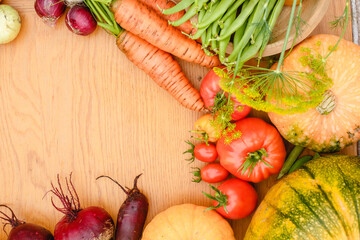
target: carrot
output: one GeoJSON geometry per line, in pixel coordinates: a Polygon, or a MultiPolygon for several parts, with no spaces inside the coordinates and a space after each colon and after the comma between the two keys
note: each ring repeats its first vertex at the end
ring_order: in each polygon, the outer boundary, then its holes
{"type": "Polygon", "coordinates": [[[117,45],[119,48],[127,57],[131,61],[139,68],[151,77],[158,85],[166,90],[179,102],[185,107],[195,111],[200,111],[204,109],[204,103],[199,93],[192,85],[182,71],[178,63],[174,60],[170,54],[159,49],[128,31],[124,31],[118,36],[117,45]]]}
{"type": "MultiPolygon", "coordinates": [[[[185,10],[169,15],[164,15],[159,8],[163,9],[167,9],[171,8],[176,5],[173,1],[169,0],[138,0],[141,2],[145,5],[149,6],[150,8],[163,18],[169,21],[175,21],[179,19],[185,14],[185,10]]],[[[190,21],[191,20],[189,20],[177,27],[179,30],[189,35],[193,35],[196,30],[190,21]]]]}
{"type": "Polygon", "coordinates": [[[148,8],[142,3],[135,0],[116,0],[112,6],[112,10],[114,13],[116,21],[120,26],[152,44],[162,50],[189,62],[197,63],[203,66],[211,68],[220,65],[220,62],[217,56],[209,56],[202,50],[201,45],[186,36],[167,23],[167,21],[162,18],[153,11],[148,8]]]}
{"type": "Polygon", "coordinates": [[[177,100],[184,106],[195,111],[200,111],[204,109],[204,103],[199,93],[191,84],[182,71],[178,63],[174,60],[170,54],[159,49],[146,41],[123,29],[116,23],[113,13],[110,10],[107,4],[94,0],[84,0],[84,3],[87,5],[94,16],[99,26],[103,28],[109,33],[113,34],[117,39],[117,45],[119,48],[127,57],[132,62],[149,76],[160,86],[166,90],[177,100]]]}

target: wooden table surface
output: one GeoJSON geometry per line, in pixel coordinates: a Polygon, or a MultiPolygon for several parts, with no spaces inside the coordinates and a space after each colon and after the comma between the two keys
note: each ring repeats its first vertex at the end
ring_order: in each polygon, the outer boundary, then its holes
{"type": "MultiPolygon", "coordinates": [[[[4,0],[20,11],[23,23],[21,32],[17,39],[9,44],[0,46],[0,203],[8,204],[17,214],[20,219],[40,224],[51,230],[62,215],[52,207],[49,194],[43,197],[58,174],[63,178],[73,172],[73,181],[79,195],[82,207],[96,205],[104,207],[115,219],[119,207],[125,198],[125,194],[115,185],[109,181],[103,180],[95,181],[96,176],[105,174],[113,177],[123,184],[131,187],[134,176],[143,172],[139,185],[150,201],[150,209],[148,221],[156,214],[174,204],[189,203],[209,205],[210,201],[203,196],[202,191],[211,192],[206,183],[195,184],[191,182],[190,166],[185,162],[182,154],[187,147],[184,141],[190,137],[189,131],[201,113],[192,112],[180,106],[173,98],[160,88],[140,70],[135,67],[116,47],[114,38],[99,28],[95,33],[88,37],[77,36],[68,31],[62,17],[55,28],[45,25],[33,10],[33,1],[25,0],[4,0]]],[[[345,0],[331,0],[329,11],[315,33],[340,33],[329,29],[329,21],[342,14],[345,0]]],[[[180,62],[183,70],[197,88],[208,70],[193,64],[180,62]]],[[[251,217],[245,219],[231,222],[238,239],[242,239],[251,217]]],[[[274,177],[256,185],[261,200],[275,181],[274,177]]],[[[355,144],[342,152],[356,155],[355,144]]],[[[266,119],[266,113],[252,111],[252,115],[266,119]]],[[[346,33],[346,39],[351,39],[351,29],[346,33]]],[[[5,239],[6,235],[0,230],[0,239],[5,239]]]]}

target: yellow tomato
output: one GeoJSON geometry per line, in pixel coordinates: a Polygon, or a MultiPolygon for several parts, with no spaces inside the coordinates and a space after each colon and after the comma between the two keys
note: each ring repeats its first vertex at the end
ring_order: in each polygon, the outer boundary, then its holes
{"type": "Polygon", "coordinates": [[[213,126],[214,117],[210,114],[206,114],[199,118],[195,123],[195,132],[198,134],[199,138],[206,140],[210,142],[215,142],[219,139],[221,135],[221,131],[213,126]],[[203,135],[208,135],[206,136],[203,135]]]}

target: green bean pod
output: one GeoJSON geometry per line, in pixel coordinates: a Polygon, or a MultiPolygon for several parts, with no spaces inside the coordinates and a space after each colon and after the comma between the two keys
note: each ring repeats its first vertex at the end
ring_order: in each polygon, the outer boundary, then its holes
{"type": "MultiPolygon", "coordinates": [[[[203,45],[202,47],[204,51],[207,55],[211,56],[213,55],[205,46],[204,48],[204,44],[206,41],[206,30],[205,28],[203,32],[202,30],[201,39],[203,45]]],[[[205,14],[205,10],[203,8],[199,13],[198,17],[198,21],[201,21],[203,18],[205,14]]]]}
{"type": "Polygon", "coordinates": [[[286,175],[294,163],[303,151],[304,149],[304,147],[300,146],[295,146],[285,161],[281,170],[278,176],[278,180],[279,179],[285,175],[285,173],[286,175]]]}
{"type": "Polygon", "coordinates": [[[210,40],[212,36],[212,33],[211,28],[208,28],[206,31],[206,39],[205,37],[206,41],[205,39],[205,45],[203,42],[204,47],[208,47],[210,43],[210,40]]]}
{"type": "Polygon", "coordinates": [[[247,23],[244,24],[234,33],[233,44],[234,47],[240,42],[243,35],[245,31],[247,23]]]}
{"type": "Polygon", "coordinates": [[[258,24],[262,18],[268,4],[265,4],[270,0],[260,0],[260,1],[256,9],[253,13],[252,21],[247,24],[247,27],[243,36],[240,42],[235,46],[233,51],[228,58],[230,62],[236,60],[239,53],[240,51],[241,53],[243,49],[249,41],[251,37],[251,36],[256,30],[256,26],[257,28],[258,24]]]}
{"type": "Polygon", "coordinates": [[[259,33],[255,39],[254,44],[248,44],[244,49],[239,60],[240,60],[240,63],[244,63],[253,58],[258,52],[262,45],[263,39],[265,37],[264,34],[259,33]]]}
{"type": "Polygon", "coordinates": [[[225,39],[230,36],[245,23],[248,18],[253,12],[254,8],[259,4],[257,3],[261,0],[250,0],[250,2],[244,7],[240,13],[231,25],[228,31],[220,36],[219,40],[221,40],[225,39]]]}
{"type": "Polygon", "coordinates": [[[177,3],[174,7],[167,9],[162,9],[159,7],[161,11],[164,15],[170,15],[181,11],[184,10],[190,6],[196,1],[194,0],[182,0],[181,2],[177,3]]]}
{"type": "Polygon", "coordinates": [[[208,11],[212,11],[214,7],[218,4],[220,4],[218,3],[222,0],[210,0],[210,4],[205,3],[204,5],[204,9],[208,11]]]}
{"type": "Polygon", "coordinates": [[[236,0],[221,0],[220,2],[213,12],[213,13],[209,18],[205,18],[203,22],[199,23],[198,24],[198,28],[204,28],[208,26],[212,23],[214,22],[222,16],[223,16],[228,9],[234,2],[236,0]]]}
{"type": "MultiPolygon", "coordinates": [[[[206,33],[206,31],[209,26],[206,28],[202,28],[200,29],[198,28],[196,33],[192,36],[192,39],[197,39],[202,36],[205,31],[206,33]]],[[[210,10],[207,10],[203,9],[205,14],[201,19],[199,17],[198,19],[198,23],[202,22],[202,20],[207,18],[210,17],[213,12],[214,9],[210,10]]],[[[216,8],[216,7],[219,3],[221,1],[218,1],[214,3],[214,7],[216,8]]]]}
{"type": "Polygon", "coordinates": [[[201,22],[203,18],[204,17],[206,12],[205,9],[201,9],[199,12],[198,17],[198,22],[201,22]]]}
{"type": "MultiPolygon", "coordinates": [[[[219,41],[219,58],[222,63],[225,63],[225,60],[226,50],[231,38],[231,36],[223,40],[219,41]]],[[[221,30],[220,35],[225,31],[228,31],[229,26],[230,26],[236,17],[237,13],[235,10],[225,21],[224,24],[224,28],[221,30]]]]}
{"type": "Polygon", "coordinates": [[[219,23],[220,17],[219,19],[212,23],[211,31],[212,31],[210,42],[211,44],[211,49],[216,53],[218,53],[218,41],[215,39],[217,38],[221,28],[220,27],[219,23]]]}
{"type": "Polygon", "coordinates": [[[313,156],[309,155],[307,155],[302,157],[297,160],[296,161],[292,166],[288,172],[289,175],[292,171],[293,172],[298,169],[302,166],[307,162],[313,159],[313,156]]]}
{"type": "MultiPolygon", "coordinates": [[[[286,0],[279,0],[275,2],[277,3],[276,4],[272,12],[268,21],[268,27],[270,32],[272,32],[275,26],[277,20],[283,8],[285,1],[286,0]]],[[[263,43],[259,52],[259,57],[261,58],[265,49],[267,45],[270,40],[270,35],[272,34],[270,34],[264,38],[263,43]]]]}
{"type": "Polygon", "coordinates": [[[179,19],[175,21],[170,21],[169,24],[175,26],[179,26],[187,21],[198,13],[203,7],[203,4],[208,0],[199,0],[198,4],[193,4],[185,14],[179,19]]]}
{"type": "Polygon", "coordinates": [[[214,12],[217,7],[220,3],[220,1],[212,2],[211,0],[211,6],[207,8],[204,7],[205,13],[205,14],[202,20],[197,23],[200,24],[202,23],[204,19],[210,18],[211,16],[214,12]]]}
{"type": "MultiPolygon", "coordinates": [[[[268,5],[265,10],[265,12],[262,19],[258,24],[258,26],[254,32],[251,37],[251,41],[253,45],[255,41],[255,40],[260,32],[264,35],[270,37],[271,33],[271,31],[269,27],[268,20],[270,14],[277,0],[268,0],[267,5],[268,3],[268,5]]],[[[262,40],[262,42],[265,38],[265,37],[262,40]]]]}
{"type": "Polygon", "coordinates": [[[238,9],[245,0],[238,0],[230,7],[222,18],[221,21],[225,22],[235,11],[236,13],[238,9]]]}

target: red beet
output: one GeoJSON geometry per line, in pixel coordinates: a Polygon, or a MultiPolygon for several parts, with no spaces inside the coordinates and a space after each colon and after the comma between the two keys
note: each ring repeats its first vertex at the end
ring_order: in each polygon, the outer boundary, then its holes
{"type": "Polygon", "coordinates": [[[111,179],[114,182],[127,194],[127,198],[122,205],[119,210],[117,219],[116,234],[116,240],[137,240],[141,239],[142,234],[144,226],[148,211],[148,201],[145,195],[141,193],[137,187],[137,181],[141,174],[136,177],[134,181],[134,185],[132,189],[126,189],[115,180],[108,176],[101,176],[96,179],[104,177],[111,179]]]}
{"type": "Polygon", "coordinates": [[[38,225],[30,223],[25,223],[24,221],[20,221],[15,215],[11,208],[5,205],[0,205],[0,207],[4,207],[10,210],[12,216],[10,217],[3,212],[0,211],[0,219],[1,219],[7,222],[4,225],[4,229],[6,225],[11,225],[12,229],[9,235],[8,236],[8,240],[53,240],[54,238],[50,231],[38,225]]]}
{"type": "Polygon", "coordinates": [[[53,199],[51,199],[53,206],[59,211],[66,215],[56,224],[54,234],[55,240],[109,240],[113,239],[114,233],[114,223],[109,213],[102,208],[94,206],[83,209],[81,209],[79,199],[71,180],[71,174],[70,177],[69,182],[66,177],[66,183],[69,196],[66,196],[61,186],[59,176],[58,177],[58,183],[59,187],[57,189],[52,183],[52,193],[59,198],[64,208],[59,208],[54,204],[53,199]]]}

